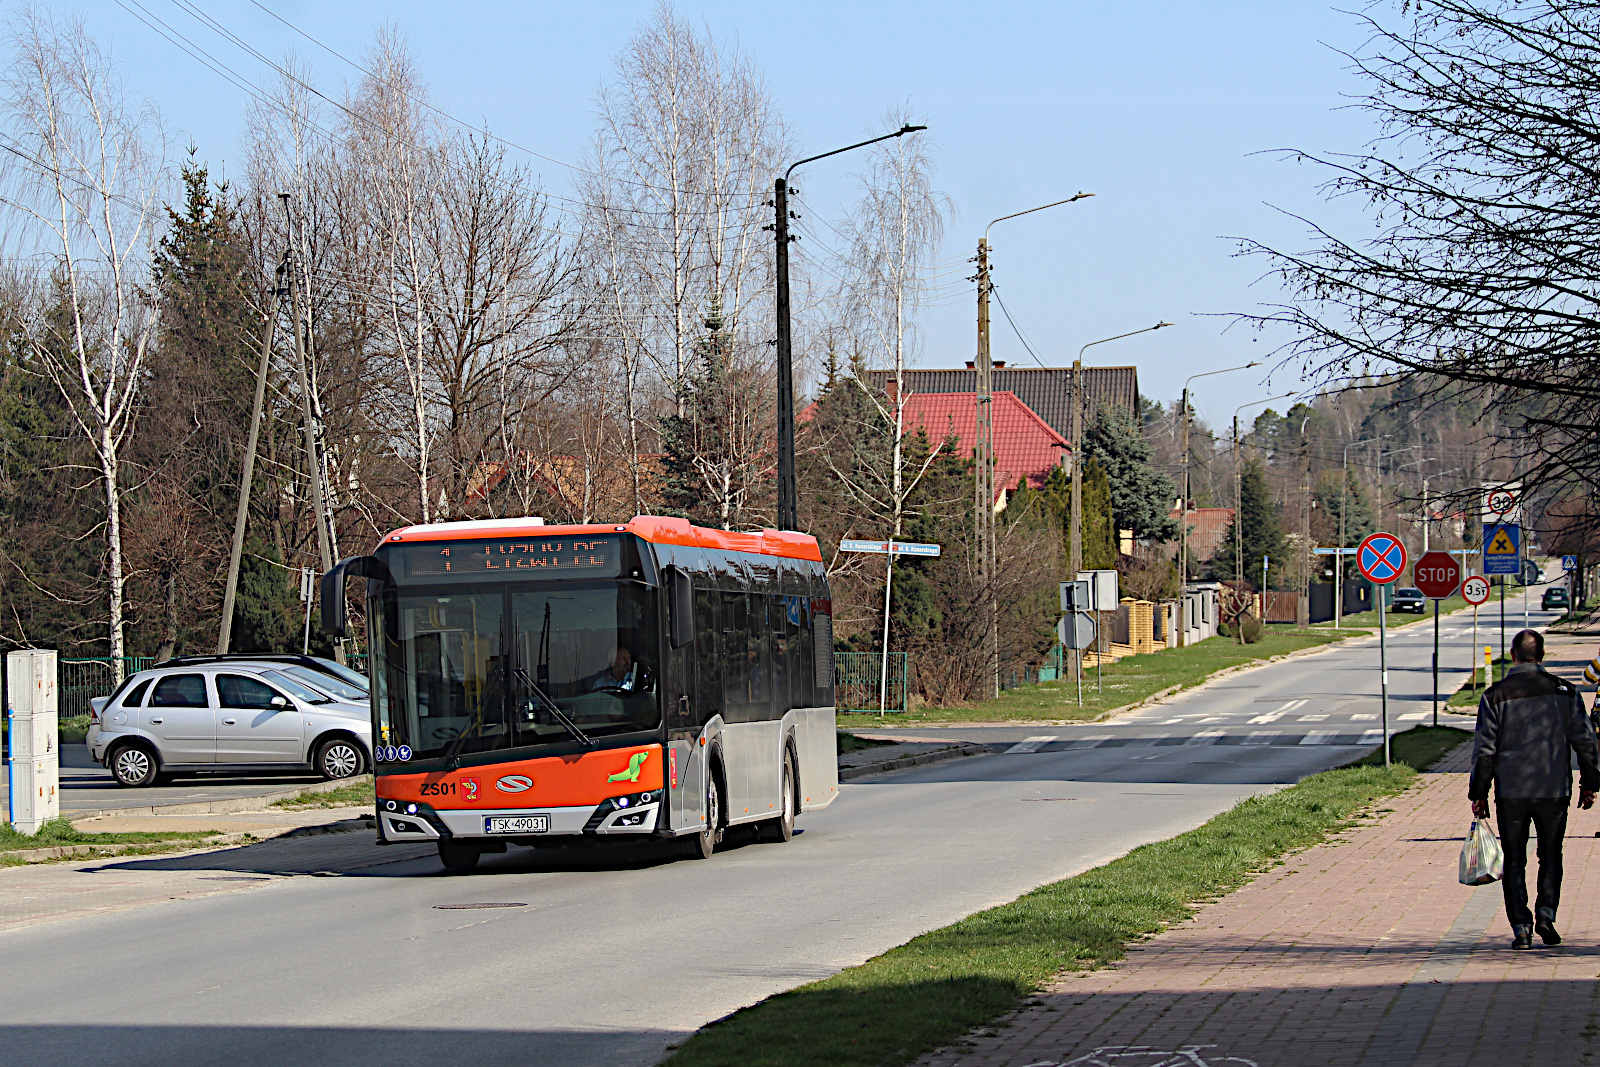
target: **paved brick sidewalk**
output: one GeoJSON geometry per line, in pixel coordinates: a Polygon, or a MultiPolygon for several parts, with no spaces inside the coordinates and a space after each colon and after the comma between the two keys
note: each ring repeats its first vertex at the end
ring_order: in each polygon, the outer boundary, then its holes
{"type": "Polygon", "coordinates": [[[1373,819],[1295,857],[1165,933],[1131,950],[1127,959],[1112,968],[1066,976],[1002,1025],[921,1060],[924,1067],[1103,1065],[1107,1067],[1188,1067],[1231,1065],[1349,1067],[1600,1064],[1600,921],[1600,813],[1574,811],[1566,844],[1566,877],[1559,925],[1568,940],[1561,948],[1512,953],[1498,884],[1472,889],[1456,882],[1458,847],[1470,819],[1465,798],[1466,747],[1373,819]]]}

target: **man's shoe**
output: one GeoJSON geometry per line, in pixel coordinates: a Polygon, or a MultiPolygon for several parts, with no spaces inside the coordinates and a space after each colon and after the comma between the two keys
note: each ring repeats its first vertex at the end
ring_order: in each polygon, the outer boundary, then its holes
{"type": "Polygon", "coordinates": [[[1514,925],[1513,930],[1514,937],[1511,948],[1518,950],[1532,949],[1532,939],[1533,927],[1525,925],[1514,925]]]}
{"type": "Polygon", "coordinates": [[[1541,917],[1536,922],[1534,928],[1546,946],[1555,946],[1560,945],[1562,941],[1561,937],[1555,928],[1551,919],[1541,917]]]}

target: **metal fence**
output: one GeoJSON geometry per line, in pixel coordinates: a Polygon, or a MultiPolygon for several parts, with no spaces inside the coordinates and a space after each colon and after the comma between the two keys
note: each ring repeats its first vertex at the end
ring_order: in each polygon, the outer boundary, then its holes
{"type": "MultiPolygon", "coordinates": [[[[58,706],[61,719],[89,715],[91,710],[90,700],[94,697],[108,695],[116,688],[117,681],[113,658],[58,658],[58,706]]],[[[155,657],[123,657],[123,677],[154,665],[155,657]]]]}
{"type": "Polygon", "coordinates": [[[887,700],[880,705],[882,689],[883,654],[870,652],[840,653],[835,652],[835,706],[839,712],[900,713],[907,710],[909,667],[908,653],[888,653],[887,700]]]}

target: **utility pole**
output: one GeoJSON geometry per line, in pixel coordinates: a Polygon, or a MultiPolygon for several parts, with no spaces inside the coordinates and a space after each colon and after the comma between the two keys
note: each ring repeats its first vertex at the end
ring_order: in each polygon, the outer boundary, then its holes
{"type": "Polygon", "coordinates": [[[992,374],[989,299],[991,286],[988,256],[989,245],[986,234],[978,243],[978,333],[975,366],[976,376],[974,521],[978,560],[978,577],[987,625],[985,643],[988,696],[999,696],[998,654],[998,613],[994,585],[996,574],[994,491],[995,476],[992,407],[992,374]]]}
{"type": "Polygon", "coordinates": [[[1083,514],[1082,509],[1082,479],[1083,397],[1082,364],[1081,360],[1074,360],[1072,378],[1072,416],[1071,427],[1072,437],[1069,566],[1075,581],[1083,568],[1082,535],[1083,514]]]}
{"type": "MultiPolygon", "coordinates": [[[[1191,494],[1190,473],[1191,464],[1189,435],[1190,423],[1189,383],[1199,377],[1252,368],[1259,365],[1260,361],[1251,361],[1245,365],[1192,375],[1185,381],[1181,396],[1183,465],[1182,498],[1179,503],[1180,541],[1179,565],[1180,575],[1180,615],[1184,612],[1185,601],[1188,581],[1187,556],[1187,516],[1191,494]]],[[[1179,648],[1186,644],[1186,619],[1179,631],[1179,648]]],[[[1242,550],[1242,544],[1235,547],[1242,550]]]]}
{"type": "Polygon", "coordinates": [[[774,226],[776,249],[777,322],[776,327],[777,370],[779,384],[777,400],[778,440],[777,458],[778,476],[778,506],[777,527],[781,530],[798,530],[797,488],[795,461],[794,413],[789,263],[789,245],[793,239],[789,233],[788,183],[784,176],[774,181],[774,226]]]}
{"type": "Polygon", "coordinates": [[[284,285],[288,256],[287,251],[280,259],[264,310],[263,334],[246,449],[220,622],[217,654],[224,655],[230,651],[231,628],[253,479],[253,472],[264,405],[264,397],[278,310],[277,303],[285,293],[284,285]]]}
{"type": "Polygon", "coordinates": [[[793,239],[787,229],[791,214],[788,208],[789,176],[801,165],[889,139],[924,130],[927,126],[907,124],[897,131],[838,149],[805,158],[790,165],[774,182],[774,224],[763,229],[773,229],[775,236],[776,326],[774,343],[777,349],[778,529],[798,530],[793,381],[792,368],[792,336],[788,246],[793,239]]]}
{"type": "MultiPolygon", "coordinates": [[[[303,333],[299,286],[291,282],[291,319],[295,343],[297,382],[301,395],[306,449],[312,504],[317,531],[319,556],[323,575],[333,570],[332,550],[325,518],[325,492],[323,482],[323,468],[317,452],[316,422],[307,367],[305,339],[303,333]]],[[[279,195],[291,233],[290,267],[292,272],[295,264],[292,236],[293,219],[290,210],[290,194],[282,191],[279,195]]]]}
{"type": "Polygon", "coordinates": [[[1232,426],[1235,492],[1235,513],[1233,526],[1236,567],[1235,581],[1242,586],[1243,582],[1242,505],[1242,493],[1241,460],[1238,411],[1235,411],[1232,426]]]}

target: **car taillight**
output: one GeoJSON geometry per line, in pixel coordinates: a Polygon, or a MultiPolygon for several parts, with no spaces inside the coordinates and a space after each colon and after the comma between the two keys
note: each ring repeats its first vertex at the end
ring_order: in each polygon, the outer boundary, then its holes
{"type": "Polygon", "coordinates": [[[91,705],[91,709],[89,717],[90,723],[92,725],[99,725],[99,711],[91,705]]]}

